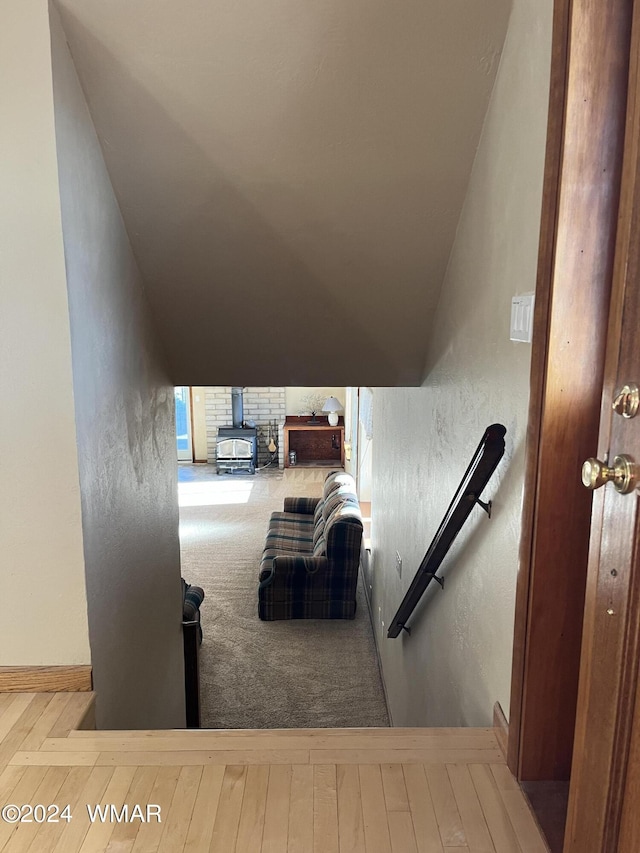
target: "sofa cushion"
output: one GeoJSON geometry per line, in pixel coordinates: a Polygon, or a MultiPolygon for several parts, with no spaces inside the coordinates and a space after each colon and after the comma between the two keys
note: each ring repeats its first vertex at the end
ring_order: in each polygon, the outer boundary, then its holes
{"type": "Polygon", "coordinates": [[[303,551],[311,551],[314,543],[312,530],[295,530],[291,528],[281,528],[279,529],[270,529],[267,535],[265,545],[266,548],[279,548],[294,552],[303,551]]]}
{"type": "Polygon", "coordinates": [[[299,541],[302,543],[309,542],[313,542],[313,527],[284,522],[276,523],[275,522],[270,524],[267,534],[267,540],[266,544],[276,539],[284,538],[293,542],[299,541]]]}
{"type": "Polygon", "coordinates": [[[289,512],[273,512],[270,517],[269,527],[270,527],[282,524],[294,523],[298,525],[304,525],[312,529],[314,525],[314,515],[289,512]]]}

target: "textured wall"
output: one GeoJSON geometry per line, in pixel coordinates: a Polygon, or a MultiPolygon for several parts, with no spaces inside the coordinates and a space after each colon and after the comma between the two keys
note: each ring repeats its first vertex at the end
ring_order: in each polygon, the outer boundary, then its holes
{"type": "Polygon", "coordinates": [[[511,0],[344,0],[212,2],[208,0],[57,0],[90,108],[177,385],[215,380],[230,385],[285,386],[331,384],[420,385],[426,352],[425,316],[431,316],[437,301],[502,48],[511,0]]]}
{"type": "Polygon", "coordinates": [[[425,382],[421,389],[375,389],[374,400],[373,568],[370,579],[377,636],[395,725],[490,725],[493,703],[498,699],[508,714],[515,589],[517,571],[531,347],[509,342],[510,296],[534,289],[541,199],[551,41],[552,0],[516,0],[496,81],[434,323],[425,382]],[[507,453],[484,495],[495,500],[491,521],[477,506],[442,568],[447,580],[443,592],[433,583],[412,620],[412,636],[386,640],[386,629],[434,534],[487,424],[498,421],[507,427],[507,453]],[[396,549],[403,558],[403,577],[398,576],[395,566],[396,549]]]}
{"type": "Polygon", "coordinates": [[[119,728],[177,727],[184,724],[184,687],[173,390],[161,365],[137,268],[57,13],[51,9],[54,96],[63,228],[71,326],[71,337],[90,638],[99,727],[119,728]]]}
{"type": "Polygon", "coordinates": [[[4,0],[1,7],[0,44],[0,85],[3,132],[0,149],[0,386],[2,390],[2,415],[0,425],[0,665],[86,664],[90,662],[87,621],[77,456],[76,451],[69,322],[57,176],[47,0],[4,0]]]}

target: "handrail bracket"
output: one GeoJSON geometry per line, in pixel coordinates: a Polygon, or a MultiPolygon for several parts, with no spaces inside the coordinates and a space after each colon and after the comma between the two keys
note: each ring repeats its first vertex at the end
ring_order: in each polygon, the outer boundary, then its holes
{"type": "Polygon", "coordinates": [[[492,501],[490,500],[487,502],[482,501],[479,497],[473,494],[467,495],[467,497],[482,508],[486,513],[489,519],[491,518],[492,506],[492,501]]]}

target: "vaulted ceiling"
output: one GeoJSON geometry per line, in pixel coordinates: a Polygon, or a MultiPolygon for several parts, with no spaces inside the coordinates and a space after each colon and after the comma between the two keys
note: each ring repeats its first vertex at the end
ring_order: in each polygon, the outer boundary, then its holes
{"type": "Polygon", "coordinates": [[[333,384],[411,385],[421,381],[431,325],[507,27],[510,0],[111,0],[56,0],[72,52],[176,384],[326,385],[333,384]]]}

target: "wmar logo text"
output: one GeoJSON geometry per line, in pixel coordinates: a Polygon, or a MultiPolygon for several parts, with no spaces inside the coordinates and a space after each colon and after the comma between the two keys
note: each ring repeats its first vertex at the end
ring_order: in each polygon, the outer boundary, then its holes
{"type": "Polygon", "coordinates": [[[92,823],[98,822],[105,823],[109,822],[118,823],[128,823],[136,821],[143,823],[148,823],[152,821],[161,823],[161,806],[154,804],[148,804],[145,806],[135,805],[131,806],[127,804],[120,806],[113,804],[99,804],[93,805],[87,804],[86,808],[89,818],[92,823]]]}

